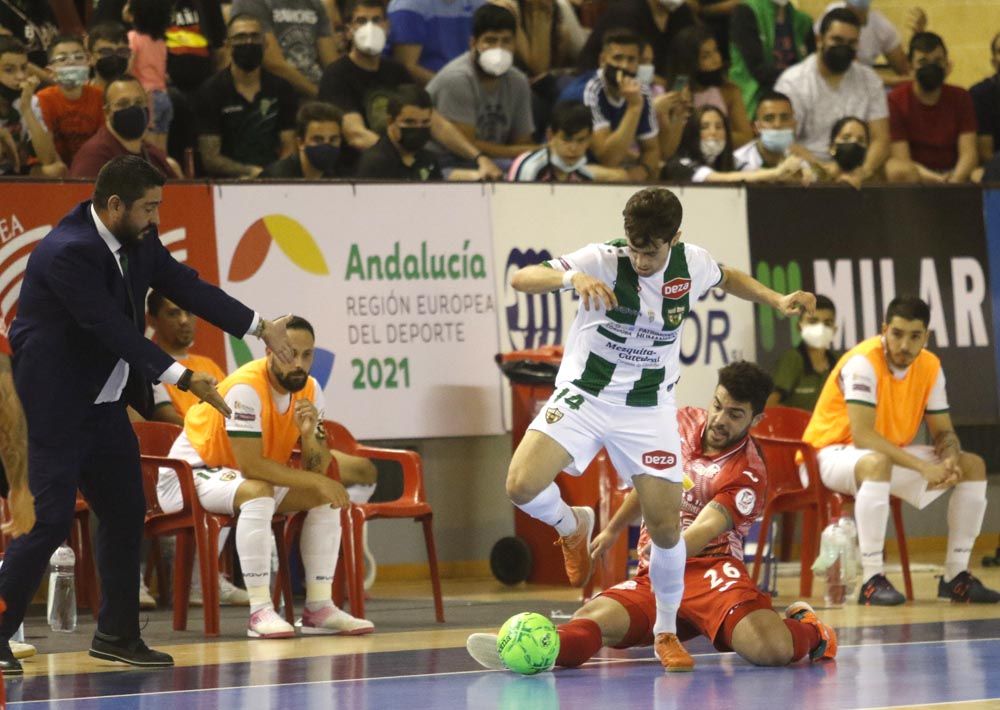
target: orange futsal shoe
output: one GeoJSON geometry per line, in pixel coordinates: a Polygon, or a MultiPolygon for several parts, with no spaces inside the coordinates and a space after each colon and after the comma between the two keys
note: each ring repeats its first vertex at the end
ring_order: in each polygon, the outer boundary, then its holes
{"type": "Polygon", "coordinates": [[[694,667],[694,660],[684,647],[676,635],[672,633],[660,633],[655,636],[654,647],[656,655],[667,672],[691,672],[694,667]]]}
{"type": "Polygon", "coordinates": [[[570,585],[574,587],[583,587],[588,582],[592,572],[592,564],[589,546],[595,523],[595,513],[590,507],[571,507],[577,519],[577,529],[572,535],[560,537],[556,543],[562,547],[565,568],[570,585]]]}
{"type": "Polygon", "coordinates": [[[834,629],[820,621],[812,607],[806,601],[796,601],[785,610],[785,618],[794,619],[813,626],[817,629],[821,640],[819,645],[810,651],[810,660],[816,661],[835,658],[837,651],[837,635],[834,629]]]}

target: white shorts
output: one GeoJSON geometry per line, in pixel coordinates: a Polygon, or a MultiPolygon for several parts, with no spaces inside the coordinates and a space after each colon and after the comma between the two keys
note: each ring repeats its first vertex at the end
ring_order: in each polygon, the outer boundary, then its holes
{"type": "MultiPolygon", "coordinates": [[[[874,452],[847,445],[827,446],[817,452],[820,475],[823,485],[833,491],[853,496],[858,492],[855,471],[856,463],[863,457],[874,452]]],[[[890,493],[918,509],[922,509],[942,495],[947,489],[928,490],[926,480],[917,471],[894,464],[891,471],[890,493]]],[[[924,461],[934,461],[938,460],[933,446],[911,445],[902,448],[908,453],[924,461]]]]}
{"type": "MultiPolygon", "coordinates": [[[[225,467],[193,468],[195,488],[201,504],[205,510],[216,514],[234,515],[236,511],[233,504],[240,485],[246,480],[238,470],[225,467]]],[[[183,508],[182,496],[178,479],[173,470],[168,468],[160,468],[157,486],[157,496],[161,510],[165,513],[177,512],[183,508]]],[[[274,486],[275,506],[279,506],[289,491],[287,487],[274,486]]]]}
{"type": "Polygon", "coordinates": [[[667,403],[654,407],[634,407],[607,403],[571,385],[559,385],[528,428],[547,435],[561,445],[573,458],[573,463],[565,472],[580,476],[603,446],[606,450],[623,486],[629,486],[634,475],[646,474],[676,483],[682,482],[683,474],[676,405],[671,395],[667,403]]]}

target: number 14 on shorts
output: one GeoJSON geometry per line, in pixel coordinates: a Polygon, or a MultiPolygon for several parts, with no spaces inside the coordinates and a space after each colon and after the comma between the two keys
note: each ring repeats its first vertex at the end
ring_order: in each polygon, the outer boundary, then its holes
{"type": "Polygon", "coordinates": [[[563,388],[553,400],[553,404],[554,404],[562,400],[565,405],[574,411],[579,410],[585,401],[583,395],[579,394],[567,396],[570,392],[569,388],[563,388]]]}

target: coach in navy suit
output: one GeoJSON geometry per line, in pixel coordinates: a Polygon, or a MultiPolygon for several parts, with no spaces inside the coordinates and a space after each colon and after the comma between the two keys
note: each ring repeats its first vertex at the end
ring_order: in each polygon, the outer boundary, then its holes
{"type": "Polygon", "coordinates": [[[157,380],[188,389],[229,416],[211,375],[188,371],[144,336],[143,302],[150,286],[178,304],[239,338],[254,333],[283,358],[289,355],[283,319],[268,322],[218,288],[200,280],[194,270],[174,260],[158,238],[157,227],[164,180],[160,173],[138,156],[124,156],[110,161],[98,174],[92,200],[78,205],[41,241],[29,259],[11,332],[15,385],[24,406],[28,427],[29,484],[36,503],[36,524],[29,533],[11,542],[0,570],[0,595],[8,606],[0,624],[0,668],[6,673],[20,673],[21,667],[7,643],[19,625],[47,567],[51,554],[69,535],[78,487],[99,519],[97,553],[103,597],[90,656],[150,667],[173,665],[171,656],[149,649],[140,638],[138,588],[145,505],[137,443],[126,412],[127,403],[147,414],[151,404],[150,382],[157,380]]]}

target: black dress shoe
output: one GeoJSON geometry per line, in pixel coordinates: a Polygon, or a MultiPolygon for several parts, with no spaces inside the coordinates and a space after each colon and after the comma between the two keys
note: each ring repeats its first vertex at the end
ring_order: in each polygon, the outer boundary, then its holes
{"type": "Polygon", "coordinates": [[[170,667],[174,665],[173,658],[167,654],[149,649],[141,638],[127,640],[105,634],[98,631],[93,638],[89,656],[105,660],[120,662],[136,666],[151,668],[170,667]]]}
{"type": "Polygon", "coordinates": [[[0,671],[6,675],[19,675],[23,673],[23,669],[21,663],[13,654],[8,643],[4,641],[0,643],[0,671]]]}

